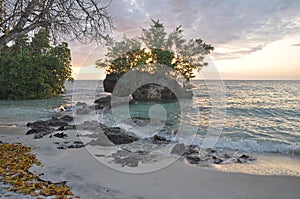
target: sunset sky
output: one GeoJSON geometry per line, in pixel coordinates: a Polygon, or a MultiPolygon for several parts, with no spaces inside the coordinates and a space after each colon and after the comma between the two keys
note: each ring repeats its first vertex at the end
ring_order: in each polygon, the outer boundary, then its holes
{"type": "MultiPolygon", "coordinates": [[[[172,30],[180,24],[184,30],[184,34],[187,39],[192,38],[201,38],[215,47],[215,51],[207,58],[209,62],[209,66],[203,70],[197,77],[201,78],[214,78],[216,73],[223,79],[295,79],[300,80],[300,0],[252,0],[250,1],[238,0],[124,0],[113,0],[109,10],[113,18],[115,29],[112,36],[116,39],[121,38],[123,34],[134,36],[140,34],[140,27],[148,27],[152,19],[158,19],[164,23],[167,29],[172,30]]],[[[104,74],[102,70],[96,69],[94,64],[96,60],[104,56],[105,52],[105,48],[101,46],[97,47],[93,44],[87,46],[83,46],[74,42],[71,46],[72,53],[74,77],[78,79],[104,79],[104,74]]]]}

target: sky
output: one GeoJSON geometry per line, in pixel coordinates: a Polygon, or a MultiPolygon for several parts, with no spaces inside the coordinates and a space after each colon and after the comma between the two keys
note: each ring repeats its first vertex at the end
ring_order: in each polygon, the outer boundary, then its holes
{"type": "MultiPolygon", "coordinates": [[[[118,41],[125,34],[130,36],[139,35],[141,27],[149,27],[152,19],[158,19],[163,22],[167,30],[173,30],[176,26],[181,25],[184,30],[184,35],[186,39],[193,38],[202,38],[207,43],[212,44],[215,48],[214,52],[205,60],[210,64],[197,75],[197,78],[204,78],[213,79],[217,78],[226,79],[293,79],[300,80],[300,0],[294,0],[178,0],[112,0],[109,12],[113,18],[114,30],[111,36],[118,41]]],[[[105,47],[101,46],[97,47],[93,44],[86,46],[76,43],[72,43],[71,48],[72,52],[74,77],[78,79],[102,79],[106,76],[103,71],[95,68],[95,61],[105,56],[105,47]]]]}

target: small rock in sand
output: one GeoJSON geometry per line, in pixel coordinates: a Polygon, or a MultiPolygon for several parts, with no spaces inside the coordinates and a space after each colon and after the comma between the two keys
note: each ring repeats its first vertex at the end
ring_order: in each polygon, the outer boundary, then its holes
{"type": "Polygon", "coordinates": [[[176,144],[171,151],[171,154],[181,155],[185,152],[186,148],[185,150],[185,145],[181,143],[182,144],[176,144]]]}

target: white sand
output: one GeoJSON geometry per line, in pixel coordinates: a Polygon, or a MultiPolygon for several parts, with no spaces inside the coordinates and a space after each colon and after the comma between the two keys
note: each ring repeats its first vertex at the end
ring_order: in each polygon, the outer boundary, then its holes
{"type": "Polygon", "coordinates": [[[128,198],[171,199],[193,198],[198,199],[241,199],[245,198],[266,199],[300,199],[300,177],[282,176],[261,176],[220,172],[194,167],[186,164],[181,161],[177,161],[170,166],[161,170],[155,172],[143,174],[132,174],[124,173],[108,168],[91,156],[85,148],[77,149],[58,150],[55,145],[46,139],[34,140],[29,136],[17,135],[8,136],[2,134],[0,140],[12,142],[17,141],[29,145],[40,147],[34,151],[38,156],[39,160],[47,166],[37,169],[45,174],[44,178],[55,181],[66,180],[76,194],[80,195],[83,199],[106,198],[128,198]]]}

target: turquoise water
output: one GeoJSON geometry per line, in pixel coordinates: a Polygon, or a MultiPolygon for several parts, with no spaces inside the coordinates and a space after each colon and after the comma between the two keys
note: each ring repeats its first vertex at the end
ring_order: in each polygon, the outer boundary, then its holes
{"type": "MultiPolygon", "coordinates": [[[[187,139],[185,135],[193,136],[193,143],[201,145],[207,133],[213,122],[216,122],[218,128],[222,128],[222,133],[216,144],[216,148],[225,148],[236,150],[263,152],[296,153],[300,153],[300,81],[225,81],[223,86],[214,85],[213,81],[209,83],[204,81],[193,81],[194,89],[193,87],[194,96],[192,100],[185,100],[178,102],[173,102],[162,104],[167,114],[167,118],[166,125],[168,130],[177,129],[180,125],[184,126],[182,135],[179,140],[183,142],[187,139]],[[211,97],[215,97],[225,103],[215,104],[211,97]],[[197,136],[192,132],[193,128],[197,128],[197,136]],[[224,92],[224,96],[220,95],[224,92]]],[[[57,108],[61,105],[73,105],[78,101],[83,101],[91,104],[103,90],[102,86],[102,82],[92,81],[76,81],[73,83],[66,82],[67,92],[64,96],[60,96],[52,99],[46,100],[16,101],[0,101],[0,125],[4,125],[23,124],[30,121],[49,117],[57,112],[57,108]]],[[[130,104],[130,116],[149,117],[149,109],[155,104],[151,103],[130,104]]],[[[103,114],[103,122],[113,124],[114,120],[112,114],[108,111],[103,114]]]]}

